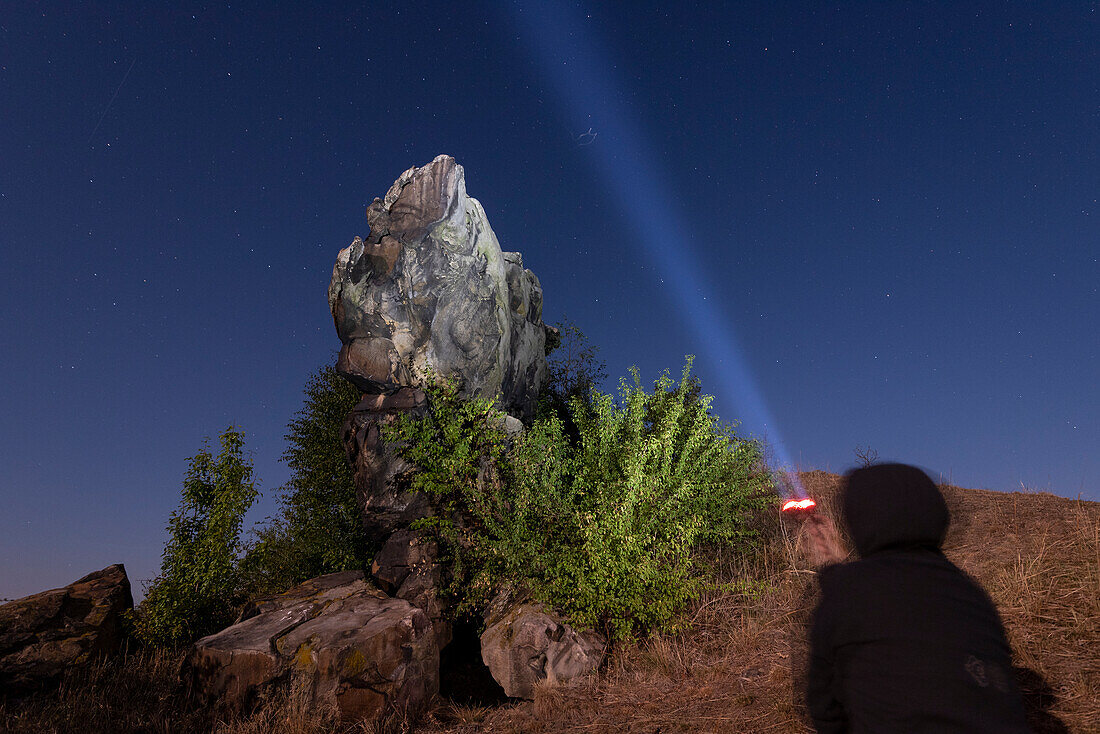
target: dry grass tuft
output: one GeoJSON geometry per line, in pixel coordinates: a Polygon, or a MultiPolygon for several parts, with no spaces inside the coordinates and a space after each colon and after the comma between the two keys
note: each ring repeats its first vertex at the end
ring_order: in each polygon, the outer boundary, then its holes
{"type": "MultiPolygon", "coordinates": [[[[157,650],[138,652],[71,671],[56,688],[27,698],[5,700],[0,697],[0,732],[7,734],[57,734],[99,732],[115,734],[183,734],[191,732],[209,734],[384,734],[364,724],[340,724],[335,707],[320,707],[311,703],[309,687],[302,681],[296,681],[262,698],[256,711],[250,715],[232,715],[220,710],[196,706],[179,684],[177,676],[184,653],[157,650]]],[[[408,724],[398,721],[385,734],[396,734],[410,731],[408,724]]]]}
{"type": "Polygon", "coordinates": [[[102,731],[107,732],[170,732],[180,730],[199,730],[205,723],[210,729],[208,717],[201,713],[187,711],[182,705],[175,680],[181,655],[143,651],[108,661],[101,661],[69,672],[62,680],[58,688],[23,699],[0,700],[0,731],[26,733],[102,731]]]}
{"type": "MultiPolygon", "coordinates": [[[[436,734],[471,734],[475,732],[557,733],[784,732],[800,734],[812,731],[805,721],[798,701],[805,655],[805,625],[814,603],[814,574],[800,561],[797,527],[773,516],[760,519],[766,542],[751,555],[704,555],[722,583],[703,596],[684,616],[680,633],[655,636],[615,651],[599,675],[569,686],[539,688],[535,700],[492,708],[440,701],[415,731],[436,734]]],[[[1032,722],[1042,732],[1044,717],[1056,716],[1073,732],[1095,732],[1100,712],[1100,503],[1070,500],[1043,493],[1002,493],[945,486],[943,490],[954,519],[944,552],[987,589],[1001,612],[1018,665],[1031,670],[1022,683],[1033,707],[1047,707],[1032,722]]],[[[0,732],[218,732],[225,734],[365,732],[369,729],[337,725],[334,712],[320,712],[310,707],[304,691],[293,687],[274,696],[251,717],[234,719],[190,708],[174,684],[179,656],[142,653],[71,675],[56,692],[21,701],[0,702],[0,732]]],[[[799,477],[822,511],[836,517],[834,503],[840,476],[811,471],[799,477]]]]}

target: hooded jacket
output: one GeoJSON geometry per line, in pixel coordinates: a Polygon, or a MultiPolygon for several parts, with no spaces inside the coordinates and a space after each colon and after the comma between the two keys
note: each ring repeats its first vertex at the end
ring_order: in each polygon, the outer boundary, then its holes
{"type": "Polygon", "coordinates": [[[849,472],[842,502],[845,521],[860,557],[859,561],[827,567],[820,572],[821,600],[813,616],[807,688],[807,707],[819,733],[885,734],[941,732],[1014,734],[1028,732],[1023,706],[1012,675],[1011,654],[998,613],[988,595],[940,551],[949,522],[949,514],[939,490],[922,470],[899,464],[881,464],[849,472]]]}

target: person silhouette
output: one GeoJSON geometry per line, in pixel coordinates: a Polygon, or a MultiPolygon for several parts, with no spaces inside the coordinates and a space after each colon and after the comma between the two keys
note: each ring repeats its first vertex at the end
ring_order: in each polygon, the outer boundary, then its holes
{"type": "Polygon", "coordinates": [[[827,517],[810,517],[803,530],[811,561],[819,566],[820,600],[812,616],[805,702],[818,734],[924,732],[952,732],[1012,734],[1030,732],[1013,672],[1011,653],[997,609],[983,589],[942,554],[941,547],[951,518],[939,489],[921,469],[903,464],[877,464],[849,471],[840,497],[844,519],[860,559],[844,563],[836,528],[827,517]]]}

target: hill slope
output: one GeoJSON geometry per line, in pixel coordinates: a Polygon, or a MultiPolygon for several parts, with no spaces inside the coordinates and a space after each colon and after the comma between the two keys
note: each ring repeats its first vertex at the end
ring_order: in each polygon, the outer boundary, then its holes
{"type": "MultiPolygon", "coordinates": [[[[815,600],[813,574],[799,559],[795,526],[779,526],[765,558],[754,570],[769,579],[762,589],[726,590],[703,599],[688,617],[690,624],[679,634],[660,637],[618,652],[598,678],[573,687],[541,690],[534,702],[495,709],[438,706],[424,730],[438,733],[495,732],[807,732],[795,694],[805,650],[804,625],[815,600]]],[[[1038,731],[1060,731],[1054,716],[1074,732],[1097,732],[1100,720],[1100,503],[1071,500],[1044,493],[1006,493],[943,486],[953,520],[945,546],[945,555],[988,589],[1002,616],[1020,673],[1033,724],[1038,731]]],[[[824,472],[807,472],[800,479],[825,513],[833,514],[833,501],[842,477],[824,472]]],[[[733,582],[748,570],[740,559],[724,559],[724,575],[733,582]]]]}
{"type": "MultiPolygon", "coordinates": [[[[806,651],[804,627],[815,602],[815,574],[802,563],[797,544],[797,524],[778,521],[777,512],[762,520],[768,541],[763,553],[748,558],[707,556],[726,584],[701,600],[684,617],[682,630],[616,651],[600,675],[572,686],[538,690],[535,701],[492,708],[440,703],[414,731],[435,734],[470,734],[474,732],[559,733],[811,732],[801,716],[798,692],[806,651]]],[[[1021,678],[1037,732],[1069,732],[1100,732],[1100,503],[1071,500],[1044,493],[1003,493],[946,486],[942,489],[954,517],[945,548],[946,555],[988,589],[1004,619],[1017,666],[1028,671],[1021,678]]],[[[133,732],[218,732],[222,734],[323,734],[370,731],[361,726],[336,724],[335,712],[310,705],[308,691],[296,687],[267,701],[256,713],[242,718],[195,706],[176,682],[181,653],[148,650],[70,672],[59,689],[23,699],[0,700],[0,731],[33,734],[94,731],[133,732]]],[[[800,478],[825,513],[831,514],[840,476],[811,471],[800,478]]]]}

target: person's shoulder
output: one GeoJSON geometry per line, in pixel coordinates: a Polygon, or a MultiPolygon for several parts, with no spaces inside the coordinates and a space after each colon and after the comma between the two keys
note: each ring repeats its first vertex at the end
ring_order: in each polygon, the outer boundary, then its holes
{"type": "Polygon", "coordinates": [[[878,587],[885,582],[892,583],[900,575],[905,575],[906,559],[893,557],[888,554],[875,554],[866,558],[861,558],[824,567],[817,572],[823,593],[827,594],[831,592],[851,594],[863,587],[878,587]]]}
{"type": "Polygon", "coordinates": [[[867,575],[868,569],[866,560],[854,560],[833,564],[822,567],[818,572],[818,577],[823,593],[828,594],[832,591],[846,590],[853,585],[857,584],[867,575]]]}
{"type": "Polygon", "coordinates": [[[850,594],[863,587],[879,588],[884,584],[895,584],[899,579],[938,578],[948,583],[970,582],[969,577],[948,560],[942,553],[922,550],[901,550],[875,553],[867,557],[823,568],[819,572],[820,583],[824,594],[833,588],[850,594]]]}

